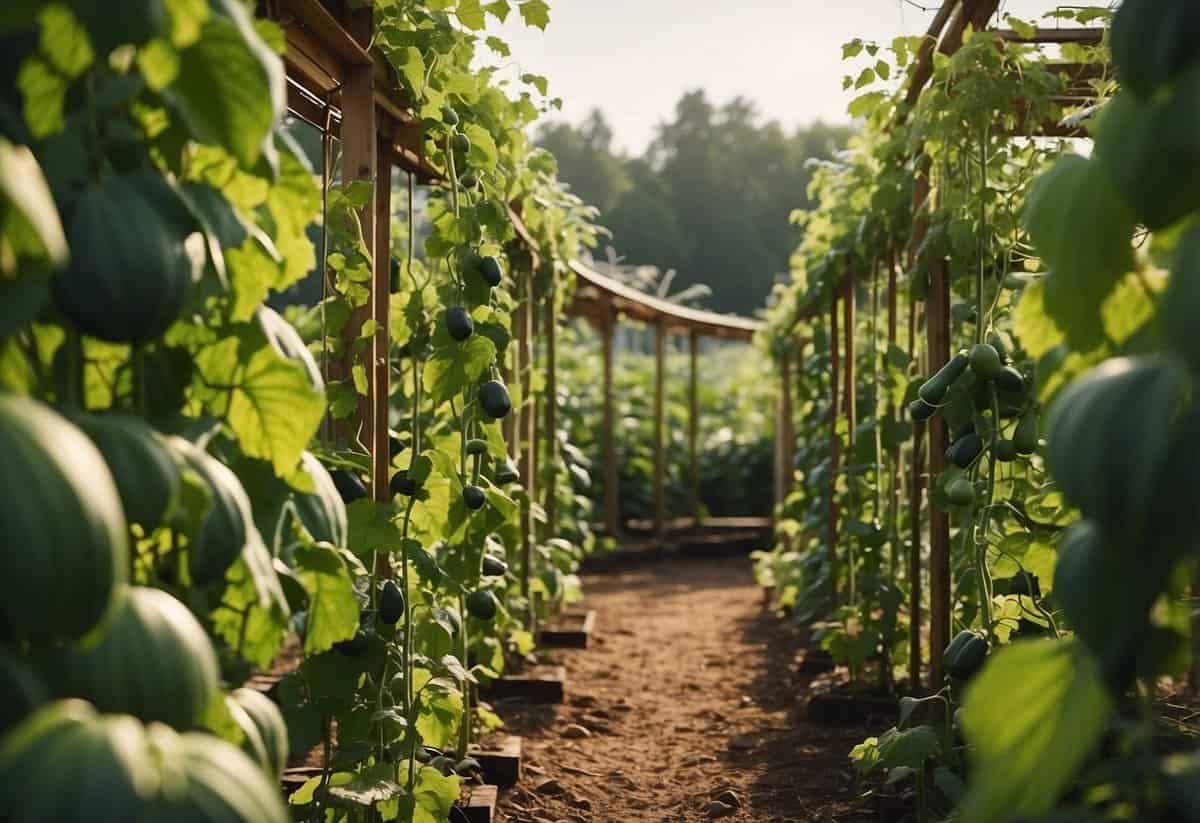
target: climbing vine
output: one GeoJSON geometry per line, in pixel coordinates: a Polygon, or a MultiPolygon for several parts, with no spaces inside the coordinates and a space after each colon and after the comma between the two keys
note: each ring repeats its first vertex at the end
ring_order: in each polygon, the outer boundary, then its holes
{"type": "MultiPolygon", "coordinates": [[[[90,2],[26,2],[0,11],[4,69],[0,73],[0,403],[10,452],[4,483],[16,497],[1,523],[28,551],[3,553],[6,579],[0,674],[21,698],[5,708],[0,756],[1,816],[65,820],[57,790],[14,788],[31,771],[113,769],[114,782],[76,811],[127,803],[130,817],[189,815],[185,799],[147,796],[108,742],[54,751],[49,741],[130,739],[220,800],[225,820],[287,820],[276,786],[289,753],[320,764],[316,774],[287,798],[296,817],[331,820],[447,820],[464,778],[479,768],[469,755],[478,735],[500,724],[476,688],[534,649],[536,623],[573,591],[569,581],[591,539],[584,508],[544,505],[515,464],[504,429],[519,412],[533,413],[543,383],[535,361],[517,359],[513,316],[553,312],[569,298],[563,264],[594,238],[593,213],[557,183],[553,156],[529,146],[523,129],[548,107],[546,79],[526,74],[514,92],[480,54],[509,57],[504,41],[482,35],[487,21],[514,14],[543,29],[550,13],[545,2],[375,2],[372,44],[391,64],[425,135],[423,158],[439,175],[421,215],[412,179],[393,197],[394,257],[390,315],[391,499],[366,493],[371,457],[359,412],[369,396],[376,323],[358,320],[370,302],[375,265],[360,216],[376,200],[372,181],[339,179],[336,141],[321,137],[319,153],[304,130],[285,118],[283,31],[236,0],[146,1],[100,11],[90,2]],[[266,670],[279,672],[269,700],[241,686],[266,670]],[[319,281],[319,300],[287,305],[292,285],[319,281]],[[26,518],[60,505],[55,524],[39,526],[26,518]],[[160,643],[162,672],[147,666],[148,642],[160,643]],[[65,601],[62,620],[49,618],[46,604],[65,601]],[[226,761],[225,772],[200,767],[204,757],[226,761]],[[518,237],[512,215],[520,213],[530,236],[518,237]]],[[[541,481],[568,469],[554,449],[544,449],[541,481]]]]}

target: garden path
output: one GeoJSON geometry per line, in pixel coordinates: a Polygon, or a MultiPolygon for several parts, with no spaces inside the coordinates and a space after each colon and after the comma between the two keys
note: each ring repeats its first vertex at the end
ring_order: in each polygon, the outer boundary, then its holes
{"type": "Polygon", "coordinates": [[[831,729],[806,723],[801,710],[808,679],[797,671],[799,639],[791,625],[764,609],[764,592],[754,584],[748,557],[695,559],[676,557],[617,571],[589,575],[585,580],[586,606],[597,611],[596,633],[590,649],[557,653],[554,658],[568,669],[568,703],[557,707],[499,706],[511,732],[524,736],[526,773],[520,786],[504,798],[498,820],[508,823],[607,823],[723,820],[742,823],[870,820],[855,800],[847,752],[866,735],[865,730],[831,729]]]}

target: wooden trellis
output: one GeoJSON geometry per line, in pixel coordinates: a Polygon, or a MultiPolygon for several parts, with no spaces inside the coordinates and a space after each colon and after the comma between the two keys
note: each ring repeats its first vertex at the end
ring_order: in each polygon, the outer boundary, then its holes
{"type": "MultiPolygon", "coordinates": [[[[908,572],[911,587],[909,673],[914,690],[919,690],[922,676],[922,574],[928,572],[929,611],[928,622],[930,649],[941,650],[949,643],[951,591],[949,520],[945,513],[930,506],[928,563],[924,562],[920,516],[927,479],[938,475],[944,468],[948,434],[944,420],[938,415],[927,423],[916,423],[907,481],[910,522],[908,572]]],[[[852,439],[854,426],[854,290],[852,274],[847,271],[838,279],[826,304],[798,317],[797,322],[827,311],[830,349],[831,465],[828,534],[831,568],[836,569],[839,561],[836,552],[841,523],[835,495],[842,466],[842,438],[838,435],[839,420],[847,421],[852,439]]],[[[966,29],[984,30],[997,12],[1000,0],[945,0],[937,11],[923,39],[911,69],[903,108],[896,114],[899,122],[909,115],[932,77],[935,53],[951,56],[961,48],[966,29]]],[[[950,273],[945,259],[931,262],[931,289],[923,304],[910,306],[908,351],[913,362],[921,361],[922,373],[935,373],[950,357],[950,273]],[[920,318],[925,324],[925,344],[919,357],[916,330],[920,318]]],[[[908,246],[908,261],[911,266],[929,229],[930,206],[929,160],[919,148],[914,159],[913,211],[915,215],[908,246]]],[[[1099,45],[1103,39],[1103,28],[1037,28],[1030,37],[1008,29],[990,29],[1001,41],[1018,43],[1099,45]]],[[[1095,97],[1091,82],[1103,76],[1102,66],[1063,62],[1051,64],[1050,68],[1066,77],[1065,90],[1054,99],[1062,106],[1081,106],[1095,97]]],[[[1080,127],[1055,123],[1029,123],[1022,117],[1024,101],[1013,100],[1011,111],[1018,116],[1014,135],[1050,137],[1086,136],[1080,127]]],[[[896,261],[889,259],[889,342],[896,343],[894,304],[896,261]]],[[[942,683],[942,655],[936,650],[929,658],[930,683],[942,683]]],[[[780,363],[781,379],[788,387],[795,358],[786,352],[780,363]]],[[[899,471],[899,454],[892,453],[893,471],[899,471]]],[[[834,572],[833,604],[840,597],[834,572]]]]}

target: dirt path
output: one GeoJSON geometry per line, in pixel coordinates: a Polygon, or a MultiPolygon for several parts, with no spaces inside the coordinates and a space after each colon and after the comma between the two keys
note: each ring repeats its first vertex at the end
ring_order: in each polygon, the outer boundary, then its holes
{"type": "Polygon", "coordinates": [[[568,705],[551,708],[500,706],[510,731],[525,737],[526,776],[502,802],[500,820],[509,823],[621,823],[635,821],[844,821],[869,819],[854,801],[847,751],[866,734],[863,730],[828,729],[807,724],[799,714],[807,681],[796,672],[797,637],[787,624],[763,610],[763,593],[753,582],[748,558],[667,560],[627,571],[590,576],[585,582],[588,607],[597,610],[597,641],[586,651],[561,652],[555,656],[568,670],[568,705]],[[711,805],[722,798],[734,809],[711,805]]]}

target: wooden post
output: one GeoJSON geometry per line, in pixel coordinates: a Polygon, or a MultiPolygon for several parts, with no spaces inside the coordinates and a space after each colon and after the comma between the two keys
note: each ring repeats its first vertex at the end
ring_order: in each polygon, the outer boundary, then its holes
{"type": "Polygon", "coordinates": [[[556,285],[557,273],[552,269],[552,278],[546,302],[544,318],[544,332],[546,347],[545,434],[545,459],[547,464],[545,497],[546,525],[546,537],[551,539],[557,536],[557,474],[558,458],[557,415],[557,373],[556,362],[557,334],[556,285]]]}
{"type": "MultiPolygon", "coordinates": [[[[843,305],[844,364],[843,371],[845,379],[843,394],[847,425],[847,454],[845,462],[847,466],[851,465],[854,459],[857,417],[856,354],[856,287],[853,267],[848,267],[845,273],[845,293],[843,305]]],[[[848,543],[846,562],[848,585],[848,602],[853,605],[857,602],[857,579],[856,560],[853,550],[853,543],[848,543]]],[[[848,479],[852,504],[857,503],[854,492],[854,483],[848,479]]]]}
{"type": "Polygon", "coordinates": [[[532,626],[534,613],[531,597],[531,577],[533,530],[531,504],[536,498],[535,454],[537,445],[534,435],[534,421],[535,411],[531,396],[533,366],[532,334],[533,324],[533,266],[531,260],[528,266],[515,273],[518,296],[518,311],[514,318],[516,325],[521,402],[517,410],[517,429],[519,433],[520,447],[518,468],[526,494],[521,509],[521,593],[529,607],[527,626],[532,626]]]}
{"type": "Polygon", "coordinates": [[[830,418],[831,453],[830,458],[828,543],[832,604],[837,605],[839,593],[837,548],[839,533],[839,512],[837,502],[838,477],[840,472],[841,442],[838,427],[840,412],[840,348],[838,291],[835,287],[832,295],[830,313],[830,331],[829,336],[831,375],[830,386],[831,407],[830,418]]]}
{"type": "MultiPolygon", "coordinates": [[[[347,65],[341,103],[342,119],[340,138],[342,146],[342,180],[347,183],[354,181],[367,181],[377,186],[377,134],[373,67],[369,65],[347,65]]],[[[345,381],[351,377],[355,363],[355,348],[363,326],[375,314],[374,296],[379,282],[386,283],[385,293],[390,293],[390,272],[385,250],[380,254],[376,253],[376,206],[371,202],[360,211],[363,242],[374,263],[372,297],[366,304],[354,310],[341,335],[346,352],[337,377],[345,381]],[[379,277],[381,256],[383,277],[379,277]]],[[[373,497],[378,500],[388,499],[389,491],[386,477],[379,483],[374,458],[379,452],[375,444],[374,405],[369,389],[368,396],[358,398],[359,431],[343,431],[341,437],[353,443],[356,437],[372,458],[370,482],[373,497]]],[[[365,34],[370,37],[371,11],[367,10],[351,16],[346,26],[356,35],[365,34]]],[[[374,342],[364,352],[368,381],[372,383],[374,342]]],[[[386,422],[383,453],[387,453],[386,422]]]]}
{"type": "Polygon", "coordinates": [[[665,383],[666,329],[661,317],[656,323],[655,349],[656,353],[654,411],[654,531],[659,540],[665,536],[665,448],[664,444],[665,428],[665,383]]]}
{"type": "MultiPolygon", "coordinates": [[[[898,344],[898,300],[896,251],[894,239],[889,244],[888,256],[887,299],[887,321],[889,350],[898,344]]],[[[898,444],[889,451],[890,470],[889,475],[890,499],[889,512],[893,520],[893,526],[898,528],[899,516],[901,473],[900,464],[900,448],[898,444]]],[[[897,407],[889,395],[887,406],[887,416],[894,418],[899,418],[897,407]]],[[[893,580],[897,572],[895,560],[898,555],[894,550],[892,557],[892,568],[893,580]]],[[[893,539],[898,541],[899,535],[894,533],[893,539]]]]}
{"type": "MultiPolygon", "coordinates": [[[[391,284],[391,192],[393,140],[390,123],[381,123],[376,142],[377,176],[374,191],[374,264],[371,303],[371,315],[376,324],[376,332],[370,343],[371,359],[369,373],[372,414],[372,484],[374,500],[386,502],[391,499],[390,483],[389,386],[391,365],[389,328],[391,284]]],[[[390,576],[390,563],[384,563],[388,571],[390,576]]]]}
{"type": "Polygon", "coordinates": [[[910,536],[908,572],[910,590],[909,607],[909,671],[910,691],[914,694],[921,694],[923,690],[922,677],[922,611],[921,520],[922,496],[924,482],[926,427],[924,422],[915,422],[911,467],[909,508],[910,524],[910,536]]]}
{"type": "Polygon", "coordinates": [[[792,392],[792,351],[788,347],[783,354],[780,365],[780,379],[779,424],[776,436],[779,442],[780,475],[779,502],[784,503],[792,490],[794,472],[794,455],[795,437],[793,421],[792,392]]]}
{"type": "MultiPolygon", "coordinates": [[[[930,506],[930,558],[929,562],[930,610],[931,687],[937,688],[943,680],[942,652],[949,643],[950,623],[950,528],[947,513],[930,506]]],[[[949,278],[948,266],[945,260],[936,260],[931,263],[931,288],[926,307],[927,349],[930,373],[938,371],[948,360],[950,347],[949,278]]],[[[945,468],[945,454],[948,444],[948,431],[943,415],[936,415],[929,420],[928,469],[930,478],[936,478],[945,468]]]]}
{"type": "Polygon", "coordinates": [[[699,378],[698,359],[699,337],[697,331],[692,329],[689,336],[689,356],[690,360],[689,379],[689,458],[691,487],[690,492],[690,507],[694,523],[697,527],[702,520],[700,490],[700,471],[698,449],[700,408],[699,403],[699,378]]]}
{"type": "Polygon", "coordinates": [[[614,387],[614,336],[616,321],[616,313],[610,304],[606,309],[602,327],[603,363],[603,400],[604,404],[603,425],[604,472],[605,482],[605,527],[609,536],[614,538],[618,535],[620,521],[619,504],[619,479],[616,450],[616,421],[614,387]]]}

